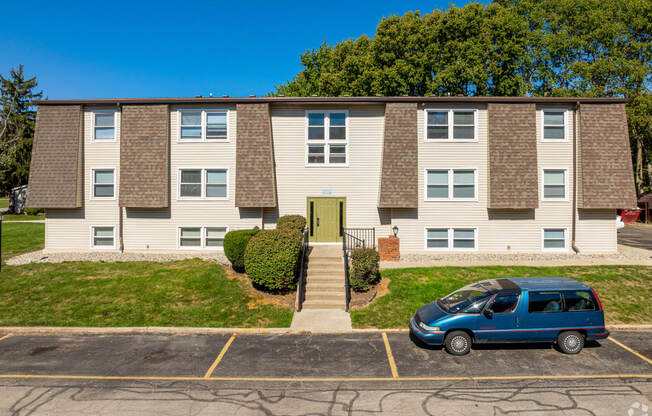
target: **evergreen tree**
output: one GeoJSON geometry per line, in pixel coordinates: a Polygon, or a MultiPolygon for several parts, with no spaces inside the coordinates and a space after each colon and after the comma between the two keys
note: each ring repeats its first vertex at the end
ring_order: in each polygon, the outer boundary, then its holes
{"type": "Polygon", "coordinates": [[[12,68],[8,78],[0,77],[0,195],[8,194],[12,187],[27,184],[35,124],[35,116],[34,101],[42,98],[42,92],[33,91],[38,85],[36,77],[26,79],[23,70],[23,65],[20,65],[18,70],[12,68]]]}

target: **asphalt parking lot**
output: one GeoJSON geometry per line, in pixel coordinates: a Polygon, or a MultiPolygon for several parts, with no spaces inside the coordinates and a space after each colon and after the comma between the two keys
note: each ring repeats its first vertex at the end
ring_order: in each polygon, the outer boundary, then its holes
{"type": "Polygon", "coordinates": [[[0,335],[0,379],[39,378],[129,380],[153,379],[172,380],[293,381],[313,382],[326,381],[412,381],[554,379],[632,378],[652,378],[652,332],[612,332],[612,339],[588,343],[581,353],[574,356],[562,354],[551,346],[539,344],[479,345],[467,356],[455,357],[438,348],[424,348],[415,344],[407,333],[295,334],[124,335],[0,335]]]}
{"type": "Polygon", "coordinates": [[[632,247],[650,250],[652,250],[652,225],[633,224],[617,230],[618,243],[632,247]]]}

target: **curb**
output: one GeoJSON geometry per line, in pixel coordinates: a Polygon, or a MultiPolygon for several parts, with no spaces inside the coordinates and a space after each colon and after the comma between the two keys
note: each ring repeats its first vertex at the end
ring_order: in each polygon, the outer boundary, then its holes
{"type": "MultiPolygon", "coordinates": [[[[50,334],[73,335],[119,335],[140,334],[163,335],[195,335],[228,334],[236,333],[244,335],[249,334],[268,334],[272,335],[293,334],[340,334],[373,333],[409,333],[409,328],[392,328],[380,329],[372,328],[354,329],[350,331],[332,330],[307,330],[295,331],[290,328],[206,328],[184,327],[61,327],[0,327],[0,334],[50,334]]],[[[622,331],[652,331],[652,324],[636,325],[608,325],[606,329],[622,331]]]]}

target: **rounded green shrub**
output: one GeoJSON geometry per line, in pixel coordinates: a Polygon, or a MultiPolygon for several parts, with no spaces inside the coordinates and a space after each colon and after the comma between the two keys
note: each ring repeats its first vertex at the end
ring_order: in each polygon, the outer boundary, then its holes
{"type": "Polygon", "coordinates": [[[250,240],[245,250],[245,271],[255,285],[273,291],[283,291],[295,288],[302,243],[302,234],[297,230],[290,228],[282,228],[274,230],[262,230],[250,240]]]}
{"type": "Polygon", "coordinates": [[[225,235],[223,245],[225,255],[231,263],[234,270],[238,272],[244,272],[245,268],[244,261],[244,256],[246,247],[252,237],[256,235],[261,230],[255,229],[249,229],[245,230],[230,231],[225,235]]]}
{"type": "Polygon", "coordinates": [[[364,290],[370,286],[379,282],[380,281],[379,264],[380,259],[379,254],[376,250],[368,248],[360,248],[352,251],[350,256],[349,281],[350,286],[355,290],[364,290]]]}
{"type": "Polygon", "coordinates": [[[300,215],[287,215],[279,218],[277,222],[277,228],[281,229],[284,228],[290,228],[295,229],[299,231],[303,231],[306,225],[306,218],[300,215]]]}

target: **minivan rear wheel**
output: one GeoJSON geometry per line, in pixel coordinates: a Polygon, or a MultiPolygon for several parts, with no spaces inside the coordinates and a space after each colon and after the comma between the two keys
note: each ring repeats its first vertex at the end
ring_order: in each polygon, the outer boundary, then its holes
{"type": "Polygon", "coordinates": [[[453,331],[446,336],[444,343],[446,351],[451,354],[459,356],[468,354],[471,350],[472,340],[469,334],[463,331],[453,331]]]}
{"type": "Polygon", "coordinates": [[[557,344],[560,349],[563,353],[570,354],[575,354],[579,353],[582,349],[584,345],[585,340],[583,335],[576,331],[566,331],[559,334],[557,340],[557,344]]]}

